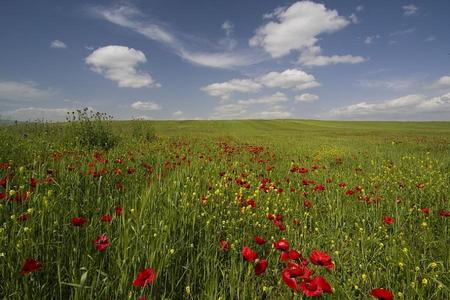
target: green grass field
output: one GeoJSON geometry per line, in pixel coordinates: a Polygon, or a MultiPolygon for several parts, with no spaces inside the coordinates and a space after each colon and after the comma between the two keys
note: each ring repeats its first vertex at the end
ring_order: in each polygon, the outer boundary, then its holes
{"type": "Polygon", "coordinates": [[[5,299],[192,299],[305,299],[314,295],[328,299],[370,299],[373,289],[382,288],[391,292],[396,299],[450,299],[450,201],[450,122],[351,122],[291,120],[253,121],[116,121],[111,124],[113,133],[119,137],[118,144],[110,150],[88,150],[78,145],[78,138],[67,124],[19,124],[0,127],[0,298],[5,299]],[[144,138],[146,131],[154,130],[158,138],[150,140],[144,138]],[[258,244],[253,240],[257,235],[267,242],[258,244]],[[279,240],[288,241],[289,249],[280,245],[279,240]],[[255,261],[248,252],[249,247],[258,257],[255,261]],[[103,234],[103,244],[93,242],[103,234]],[[324,252],[318,262],[316,256],[318,251],[324,252]]]}

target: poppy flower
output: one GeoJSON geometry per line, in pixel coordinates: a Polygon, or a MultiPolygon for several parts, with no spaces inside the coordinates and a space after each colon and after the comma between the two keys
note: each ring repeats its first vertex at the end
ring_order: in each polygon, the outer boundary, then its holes
{"type": "Polygon", "coordinates": [[[332,289],[329,283],[324,278],[320,276],[317,276],[312,279],[304,279],[304,281],[300,283],[300,288],[303,293],[307,296],[311,297],[320,295],[323,293],[332,293],[332,289]]]}
{"type": "Polygon", "coordinates": [[[141,296],[137,299],[140,300],[147,300],[149,299],[145,296],[141,296]]]}
{"type": "Polygon", "coordinates": [[[386,224],[391,225],[395,222],[395,218],[388,216],[386,216],[383,218],[383,222],[386,224]]]}
{"type": "Polygon", "coordinates": [[[242,249],[242,255],[247,262],[252,262],[258,257],[257,253],[254,252],[251,248],[244,246],[242,249]]]}
{"type": "Polygon", "coordinates": [[[295,277],[299,277],[303,279],[309,278],[309,277],[315,272],[310,269],[307,266],[298,264],[293,262],[289,262],[287,267],[286,270],[288,270],[291,276],[295,277]]]}
{"type": "Polygon", "coordinates": [[[222,240],[219,241],[220,246],[221,250],[225,251],[223,252],[228,252],[230,248],[230,245],[228,241],[222,239],[222,240]]]}
{"type": "Polygon", "coordinates": [[[138,274],[136,278],[133,282],[133,286],[138,287],[144,287],[148,284],[150,284],[155,280],[156,276],[156,271],[152,268],[147,268],[138,273],[138,274]]]}
{"type": "Polygon", "coordinates": [[[23,214],[18,217],[17,218],[18,221],[25,221],[29,220],[30,216],[29,215],[25,213],[26,214],[23,214]]]}
{"type": "Polygon", "coordinates": [[[301,257],[301,255],[297,250],[293,249],[288,252],[289,258],[289,259],[294,260],[300,259],[301,257]]]}
{"type": "Polygon", "coordinates": [[[262,245],[266,243],[266,241],[260,236],[255,236],[254,239],[255,243],[259,245],[262,245]]]}
{"type": "Polygon", "coordinates": [[[298,289],[298,287],[297,280],[293,277],[288,269],[286,269],[282,271],[282,279],[285,284],[290,288],[295,291],[299,290],[298,289]]]}
{"type": "Polygon", "coordinates": [[[29,181],[29,183],[32,188],[36,188],[37,184],[38,184],[38,180],[35,178],[31,178],[29,181]]]}
{"type": "Polygon", "coordinates": [[[258,276],[265,272],[266,268],[267,268],[268,264],[267,260],[263,259],[261,259],[256,263],[254,271],[256,276],[258,276]]]}
{"type": "Polygon", "coordinates": [[[24,264],[22,267],[20,274],[23,276],[28,274],[29,273],[39,271],[42,267],[42,263],[38,261],[31,258],[28,258],[24,263],[24,264]]]}
{"type": "Polygon", "coordinates": [[[427,208],[423,208],[421,209],[422,213],[427,214],[429,214],[430,209],[426,207],[427,208]]]}
{"type": "Polygon", "coordinates": [[[86,218],[82,217],[76,217],[72,218],[71,222],[73,226],[77,227],[81,227],[82,226],[87,222],[86,218]]]}
{"type": "Polygon", "coordinates": [[[304,207],[308,209],[312,207],[312,202],[309,200],[304,200],[304,207]]]}
{"type": "Polygon", "coordinates": [[[289,253],[286,251],[281,251],[279,259],[282,262],[284,262],[289,260],[289,253]]]}
{"type": "Polygon", "coordinates": [[[273,243],[274,247],[278,250],[287,251],[289,248],[289,242],[287,240],[283,239],[277,241],[273,243]]]}
{"type": "Polygon", "coordinates": [[[313,264],[323,266],[327,268],[328,269],[333,269],[335,266],[331,259],[331,257],[326,253],[321,251],[315,250],[310,254],[309,258],[310,260],[313,264]]]}
{"type": "Polygon", "coordinates": [[[122,208],[121,207],[117,207],[114,209],[116,216],[120,216],[122,212],[122,208]]]}
{"type": "Polygon", "coordinates": [[[390,300],[394,299],[394,296],[392,292],[388,290],[381,288],[374,288],[373,290],[372,288],[371,295],[374,297],[378,299],[385,300],[390,300]]]}
{"type": "Polygon", "coordinates": [[[2,192],[0,192],[0,200],[6,198],[6,193],[2,192]]]}
{"type": "Polygon", "coordinates": [[[450,217],[450,211],[440,210],[439,212],[439,216],[444,217],[450,217]]]}
{"type": "Polygon", "coordinates": [[[112,220],[112,216],[108,214],[105,214],[107,215],[103,215],[101,218],[101,221],[104,222],[111,222],[112,220]]]}
{"type": "Polygon", "coordinates": [[[109,246],[109,239],[107,235],[103,234],[103,235],[98,236],[94,241],[95,248],[99,251],[101,251],[105,249],[109,246]]]}

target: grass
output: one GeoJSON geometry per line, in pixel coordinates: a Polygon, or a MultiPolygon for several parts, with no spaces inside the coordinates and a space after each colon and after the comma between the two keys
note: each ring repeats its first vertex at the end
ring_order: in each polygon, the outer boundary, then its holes
{"type": "MultiPolygon", "coordinates": [[[[119,145],[108,151],[88,151],[77,146],[77,138],[67,124],[22,124],[0,127],[0,138],[3,144],[0,150],[0,179],[7,179],[0,189],[4,196],[0,201],[0,297],[6,299],[135,299],[143,295],[151,299],[291,299],[295,293],[283,282],[281,274],[288,263],[279,261],[280,252],[271,245],[283,237],[307,259],[313,250],[318,249],[330,255],[335,265],[332,270],[309,263],[309,267],[328,281],[334,292],[322,296],[331,299],[368,299],[373,288],[388,288],[398,299],[450,299],[449,218],[438,214],[450,210],[450,122],[347,122],[300,120],[249,121],[165,121],[140,123],[139,127],[151,125],[158,138],[151,142],[133,134],[136,121],[115,121],[110,126],[120,138],[119,145]],[[243,259],[241,249],[248,246],[269,262],[266,271],[257,277],[254,273],[254,264],[243,259]],[[145,268],[153,268],[157,275],[155,280],[143,288],[133,286],[136,275],[145,268]],[[20,273],[27,257],[42,262],[42,268],[23,277],[20,273]],[[96,250],[92,241],[102,234],[109,236],[109,246],[103,251],[96,250]],[[282,214],[285,228],[283,232],[267,218],[267,214],[282,214]],[[72,226],[73,217],[84,217],[88,222],[80,227],[72,226]],[[252,240],[256,234],[268,242],[259,246],[252,240]],[[231,250],[222,251],[219,240],[228,241],[231,250]],[[393,217],[395,221],[390,226],[384,222],[384,217],[393,217]],[[112,215],[112,222],[101,222],[103,215],[112,215]],[[30,186],[30,177],[38,180],[36,187],[30,186]],[[246,204],[249,199],[255,200],[256,208],[246,204]],[[303,175],[296,166],[308,169],[303,175]],[[122,208],[122,214],[116,215],[115,208],[122,208]],[[429,208],[429,214],[423,213],[422,208],[429,208]]],[[[296,298],[306,298],[301,291],[296,291],[296,298]]]]}

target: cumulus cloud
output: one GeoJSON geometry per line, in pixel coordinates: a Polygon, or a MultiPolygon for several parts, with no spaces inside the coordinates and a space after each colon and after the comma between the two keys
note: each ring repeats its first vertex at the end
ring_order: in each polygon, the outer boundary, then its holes
{"type": "Polygon", "coordinates": [[[151,101],[135,101],[131,106],[133,109],[138,110],[145,111],[149,111],[160,110],[161,108],[161,107],[158,103],[151,101]]]}
{"type": "Polygon", "coordinates": [[[365,58],[360,56],[346,55],[337,55],[327,56],[321,55],[321,48],[318,46],[308,47],[305,51],[304,50],[301,54],[298,62],[306,66],[322,66],[340,64],[346,63],[347,64],[355,64],[363,62],[366,60],[365,58]]]}
{"type": "Polygon", "coordinates": [[[50,89],[43,89],[39,88],[37,84],[33,82],[28,82],[6,81],[0,81],[0,100],[9,101],[28,101],[38,99],[44,99],[50,97],[55,92],[50,89]]]}
{"type": "Polygon", "coordinates": [[[338,15],[337,11],[333,10],[329,10],[322,4],[316,3],[309,1],[299,1],[286,8],[279,8],[270,14],[265,16],[271,17],[271,21],[257,29],[255,34],[249,41],[250,45],[263,47],[271,56],[276,58],[284,56],[288,54],[293,50],[301,50],[314,45],[317,41],[317,35],[324,33],[332,33],[345,27],[350,23],[346,18],[338,15]]]}
{"type": "Polygon", "coordinates": [[[319,98],[319,96],[313,94],[307,93],[299,95],[298,94],[295,98],[296,101],[299,102],[314,102],[318,100],[319,98]]]}
{"type": "Polygon", "coordinates": [[[137,70],[137,66],[146,62],[147,60],[145,54],[141,51],[123,46],[113,45],[103,47],[99,48],[92,52],[84,61],[90,66],[92,70],[117,83],[119,87],[141,88],[142,87],[159,87],[160,85],[155,82],[149,73],[137,70]]]}
{"type": "Polygon", "coordinates": [[[50,43],[50,47],[53,48],[62,49],[67,48],[67,45],[62,41],[58,40],[54,40],[50,43]]]}
{"type": "Polygon", "coordinates": [[[288,69],[281,72],[273,71],[255,78],[245,79],[232,79],[232,80],[220,83],[215,83],[202,87],[201,90],[212,96],[219,97],[225,100],[230,98],[231,94],[236,92],[243,93],[250,93],[259,92],[263,87],[274,88],[282,88],[286,89],[289,88],[297,90],[304,90],[320,86],[320,83],[316,81],[314,76],[298,69],[288,69]]]}
{"type": "Polygon", "coordinates": [[[410,89],[419,84],[418,79],[410,78],[403,78],[401,79],[391,78],[389,79],[362,79],[357,81],[357,85],[362,87],[374,89],[385,89],[389,90],[400,91],[410,89]]]}
{"type": "Polygon", "coordinates": [[[416,15],[419,8],[413,4],[408,4],[410,5],[406,5],[402,6],[404,16],[411,16],[416,15]]]}
{"type": "Polygon", "coordinates": [[[233,79],[226,82],[218,83],[214,83],[207,86],[201,88],[201,90],[212,96],[219,97],[223,99],[228,99],[232,93],[238,92],[243,93],[256,92],[263,88],[261,84],[251,79],[233,79]]]}
{"type": "Polygon", "coordinates": [[[177,35],[171,31],[165,26],[151,19],[136,8],[128,5],[120,5],[109,7],[96,7],[92,9],[94,15],[112,23],[132,30],[142,35],[151,40],[159,42],[172,50],[177,55],[189,62],[195,64],[215,68],[222,68],[226,69],[253,64],[262,60],[262,56],[254,53],[248,53],[248,51],[232,51],[236,45],[236,41],[231,37],[233,27],[231,22],[223,24],[228,38],[217,45],[222,47],[221,43],[226,45],[226,51],[209,51],[205,50],[199,51],[189,49],[193,44],[197,48],[202,48],[202,46],[212,44],[208,41],[204,41],[201,46],[199,43],[200,39],[192,37],[188,34],[177,35]],[[183,41],[187,38],[187,42],[183,41]]]}
{"type": "Polygon", "coordinates": [[[237,102],[239,104],[249,106],[249,105],[260,104],[274,105],[280,103],[280,102],[284,102],[288,100],[288,98],[284,93],[280,92],[276,92],[275,94],[267,96],[264,96],[256,98],[252,98],[245,100],[241,100],[237,102]]]}
{"type": "Polygon", "coordinates": [[[420,95],[413,94],[389,100],[378,102],[362,102],[355,104],[330,110],[327,115],[333,117],[356,118],[363,118],[397,119],[402,117],[406,119],[411,118],[422,117],[427,114],[438,114],[442,116],[450,117],[450,93],[439,96],[430,98],[420,95]]]}
{"type": "Polygon", "coordinates": [[[340,16],[336,10],[327,9],[323,4],[317,3],[310,1],[299,1],[288,7],[279,7],[272,12],[264,15],[264,19],[268,19],[269,21],[257,29],[255,35],[249,40],[249,44],[254,47],[261,47],[274,58],[279,58],[285,56],[294,51],[301,52],[299,62],[309,66],[321,66],[340,63],[358,63],[366,60],[360,56],[342,55],[327,56],[321,55],[321,49],[316,44],[318,41],[318,36],[325,33],[332,33],[342,29],[352,23],[358,22],[356,15],[347,18],[340,16]]]}
{"type": "Polygon", "coordinates": [[[172,112],[172,117],[177,119],[182,117],[184,115],[183,111],[179,110],[175,111],[173,114],[172,112]]]}
{"type": "Polygon", "coordinates": [[[433,87],[439,88],[446,87],[450,87],[450,76],[446,76],[448,75],[444,76],[443,76],[436,81],[433,85],[433,87]]]}
{"type": "Polygon", "coordinates": [[[321,85],[316,80],[314,76],[303,71],[298,69],[287,69],[282,72],[278,72],[274,71],[261,76],[255,79],[263,84],[268,87],[275,88],[292,88],[298,90],[302,90],[317,87],[321,85]]]}
{"type": "Polygon", "coordinates": [[[52,121],[65,121],[69,109],[65,108],[52,108],[30,107],[23,108],[19,108],[15,110],[10,111],[6,111],[0,112],[0,117],[8,120],[27,121],[45,120],[52,121]]]}

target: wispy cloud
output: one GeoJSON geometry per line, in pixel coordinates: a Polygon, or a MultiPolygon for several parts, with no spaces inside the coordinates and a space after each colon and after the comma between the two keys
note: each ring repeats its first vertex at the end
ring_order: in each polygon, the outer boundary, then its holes
{"type": "Polygon", "coordinates": [[[0,101],[23,101],[42,100],[49,97],[53,96],[56,92],[52,89],[44,89],[39,87],[37,83],[28,81],[24,82],[12,81],[0,81],[0,101]]]}
{"type": "MultiPolygon", "coordinates": [[[[127,5],[120,5],[109,7],[95,7],[91,9],[94,15],[112,23],[132,30],[144,36],[149,39],[160,43],[171,49],[177,55],[189,62],[198,65],[216,68],[232,68],[249,65],[259,62],[264,59],[262,55],[255,53],[255,51],[246,50],[234,51],[234,47],[227,45],[227,49],[221,52],[204,50],[200,51],[191,50],[187,45],[195,44],[198,49],[206,46],[198,44],[198,39],[191,37],[187,34],[178,35],[161,24],[159,24],[144,14],[138,8],[127,5]],[[187,42],[183,41],[187,39],[187,42]]],[[[229,23],[223,23],[230,42],[233,26],[229,23]]],[[[218,47],[221,47],[219,42],[218,47]]],[[[210,44],[209,42],[204,44],[210,44]]]]}
{"type": "Polygon", "coordinates": [[[410,5],[406,5],[402,6],[402,8],[404,12],[404,16],[411,16],[416,15],[419,9],[416,5],[412,4],[408,4],[410,5]]]}
{"type": "Polygon", "coordinates": [[[58,40],[54,40],[50,43],[50,47],[53,48],[62,49],[67,48],[67,45],[62,41],[58,40]]]}

